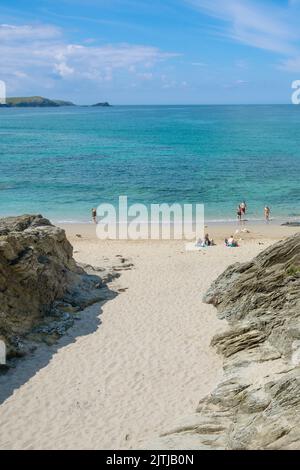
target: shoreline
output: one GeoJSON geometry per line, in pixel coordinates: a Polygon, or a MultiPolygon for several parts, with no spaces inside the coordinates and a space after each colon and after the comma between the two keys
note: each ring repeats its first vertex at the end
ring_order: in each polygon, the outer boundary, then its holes
{"type": "MultiPolygon", "coordinates": [[[[91,220],[72,220],[64,219],[53,217],[53,218],[46,216],[46,218],[50,219],[55,224],[63,224],[70,225],[74,224],[83,225],[87,224],[87,225],[95,223],[91,220]]],[[[283,217],[283,216],[271,218],[269,223],[277,224],[281,225],[287,223],[300,222],[300,213],[299,216],[291,216],[283,217]]],[[[237,218],[216,219],[214,218],[212,219],[205,219],[205,224],[221,224],[219,225],[228,224],[239,224],[237,218]]],[[[256,224],[260,225],[262,224],[267,224],[264,218],[253,217],[255,218],[249,218],[244,220],[245,223],[252,224],[256,224]]],[[[144,221],[143,224],[146,224],[150,222],[144,221]]],[[[0,217],[7,217],[9,216],[3,215],[0,217]]],[[[194,223],[188,220],[187,223],[194,223]]]]}
{"type": "Polygon", "coordinates": [[[212,338],[227,328],[226,320],[218,320],[214,306],[203,303],[203,296],[212,283],[229,265],[250,260],[278,240],[298,231],[295,227],[283,227],[272,225],[248,225],[249,233],[243,233],[239,249],[226,249],[222,240],[234,230],[233,224],[208,225],[207,230],[216,241],[217,246],[197,252],[186,252],[184,240],[97,240],[94,224],[61,225],[73,247],[75,261],[98,267],[119,265],[121,259],[127,260],[132,267],[122,272],[120,277],[108,284],[110,290],[119,294],[102,306],[95,305],[82,312],[82,319],[54,346],[49,360],[49,348],[44,346],[41,350],[0,380],[0,388],[9,389],[9,394],[0,407],[0,447],[4,449],[131,449],[144,448],[145,444],[172,427],[178,418],[195,412],[200,400],[212,392],[222,377],[222,359],[211,345],[212,338]],[[16,374],[27,374],[31,378],[19,385],[16,374]]]}
{"type": "MultiPolygon", "coordinates": [[[[271,222],[268,224],[264,223],[253,223],[249,222],[243,227],[236,222],[234,223],[222,223],[206,222],[205,227],[205,232],[209,233],[210,237],[219,243],[224,241],[225,238],[234,235],[242,241],[260,239],[278,240],[289,236],[299,231],[300,231],[300,227],[284,226],[277,223],[271,222]],[[240,230],[245,227],[245,232],[240,230]]],[[[150,243],[148,244],[157,243],[184,243],[192,240],[184,239],[158,239],[122,240],[118,239],[106,240],[98,239],[96,232],[96,224],[92,222],[90,223],[77,223],[71,224],[61,223],[57,225],[65,230],[67,235],[70,239],[71,243],[79,241],[81,236],[86,240],[95,241],[102,243],[150,243]]]]}

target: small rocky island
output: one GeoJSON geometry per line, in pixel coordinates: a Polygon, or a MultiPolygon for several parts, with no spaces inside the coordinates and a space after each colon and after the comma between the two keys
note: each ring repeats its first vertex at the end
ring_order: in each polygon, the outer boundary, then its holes
{"type": "Polygon", "coordinates": [[[78,266],[73,257],[73,249],[66,237],[64,230],[56,227],[40,215],[25,215],[0,219],[0,340],[5,341],[8,359],[22,356],[29,352],[33,341],[44,341],[51,345],[70,328],[78,317],[78,313],[85,308],[95,303],[107,300],[110,291],[106,288],[106,283],[119,276],[118,272],[87,266],[78,266]]]}
{"type": "Polygon", "coordinates": [[[150,449],[254,450],[288,450],[299,449],[300,443],[300,232],[298,234],[276,244],[263,252],[252,261],[244,264],[236,264],[228,268],[213,284],[206,294],[204,301],[215,306],[219,317],[227,321],[228,327],[225,332],[213,338],[212,344],[223,357],[223,378],[215,390],[200,402],[198,408],[194,414],[180,421],[154,442],[148,443],[150,449]]]}
{"type": "Polygon", "coordinates": [[[97,103],[91,106],[96,107],[110,107],[111,105],[107,102],[101,102],[97,103]]]}

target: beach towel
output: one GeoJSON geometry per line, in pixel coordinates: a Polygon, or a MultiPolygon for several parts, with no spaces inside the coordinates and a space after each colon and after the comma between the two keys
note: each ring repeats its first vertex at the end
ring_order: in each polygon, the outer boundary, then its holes
{"type": "Polygon", "coordinates": [[[192,252],[193,251],[200,251],[207,248],[207,246],[202,246],[197,244],[193,242],[191,243],[187,243],[185,246],[186,251],[192,252]]]}

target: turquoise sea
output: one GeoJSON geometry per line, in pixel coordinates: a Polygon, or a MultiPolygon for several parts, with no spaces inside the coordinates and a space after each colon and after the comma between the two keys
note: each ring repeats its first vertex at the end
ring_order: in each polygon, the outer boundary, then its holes
{"type": "Polygon", "coordinates": [[[237,203],[247,200],[250,219],[262,219],[265,204],[271,206],[273,218],[300,218],[300,106],[281,106],[115,106],[108,108],[91,108],[87,107],[34,109],[0,109],[0,216],[24,213],[41,213],[55,221],[90,221],[91,208],[103,202],[116,202],[119,195],[128,195],[129,202],[154,203],[204,203],[207,220],[234,220],[237,203]]]}

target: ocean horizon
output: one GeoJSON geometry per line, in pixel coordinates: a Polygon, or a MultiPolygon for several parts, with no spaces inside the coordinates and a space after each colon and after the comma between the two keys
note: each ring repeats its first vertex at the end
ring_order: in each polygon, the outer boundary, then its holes
{"type": "Polygon", "coordinates": [[[300,109],[296,105],[122,105],[108,108],[73,107],[51,108],[0,108],[1,163],[0,192],[0,215],[5,216],[26,213],[41,213],[55,222],[74,223],[90,222],[91,208],[103,203],[117,204],[119,195],[127,195],[129,203],[141,203],[146,205],[168,203],[191,204],[204,204],[206,221],[224,222],[236,220],[236,206],[245,199],[248,205],[247,219],[255,221],[262,221],[265,204],[271,207],[273,219],[286,220],[300,218],[300,197],[299,181],[300,159],[300,109]]]}

